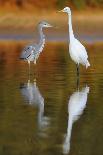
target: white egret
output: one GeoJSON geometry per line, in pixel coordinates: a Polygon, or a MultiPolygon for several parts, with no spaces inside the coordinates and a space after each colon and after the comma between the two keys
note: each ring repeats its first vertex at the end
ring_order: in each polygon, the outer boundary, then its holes
{"type": "Polygon", "coordinates": [[[70,38],[69,36],[70,39],[69,50],[71,58],[76,64],[77,66],[77,75],[79,75],[79,64],[81,64],[85,66],[86,66],[87,69],[90,65],[90,64],[88,60],[88,56],[85,48],[80,42],[80,41],[75,38],[72,27],[72,23],[71,10],[69,7],[66,7],[62,10],[58,12],[64,12],[68,14],[69,19],[68,20],[69,30],[69,34],[70,38]]]}

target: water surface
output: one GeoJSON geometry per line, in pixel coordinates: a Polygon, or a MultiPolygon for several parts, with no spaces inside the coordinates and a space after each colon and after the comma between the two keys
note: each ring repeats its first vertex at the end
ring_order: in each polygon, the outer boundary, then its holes
{"type": "Polygon", "coordinates": [[[31,74],[29,78],[28,73],[28,64],[25,62],[19,60],[19,56],[24,44],[19,43],[5,43],[0,45],[0,114],[0,154],[5,155],[18,155],[20,154],[25,155],[29,155],[33,154],[38,155],[60,155],[65,154],[72,155],[76,154],[77,155],[103,155],[103,86],[103,48],[102,44],[92,45],[86,45],[88,52],[90,60],[91,66],[88,70],[81,66],[80,71],[80,79],[78,87],[77,84],[76,69],[75,65],[70,58],[68,54],[68,43],[47,43],[44,50],[39,59],[36,68],[33,63],[31,66],[31,74]]]}

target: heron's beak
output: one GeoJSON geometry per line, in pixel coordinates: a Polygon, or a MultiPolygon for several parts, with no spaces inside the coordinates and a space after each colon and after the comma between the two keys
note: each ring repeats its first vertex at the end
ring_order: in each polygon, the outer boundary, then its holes
{"type": "Polygon", "coordinates": [[[48,27],[54,27],[52,25],[48,24],[48,27]]]}

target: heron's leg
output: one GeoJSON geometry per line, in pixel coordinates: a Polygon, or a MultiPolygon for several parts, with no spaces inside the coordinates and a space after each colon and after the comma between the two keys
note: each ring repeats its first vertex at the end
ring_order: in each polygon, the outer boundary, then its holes
{"type": "Polygon", "coordinates": [[[30,85],[30,61],[28,61],[29,68],[28,79],[28,83],[27,84],[29,88],[30,85]]]}
{"type": "Polygon", "coordinates": [[[28,59],[29,71],[29,80],[30,78],[30,61],[28,59]]]}
{"type": "Polygon", "coordinates": [[[34,65],[35,67],[34,72],[34,76],[36,80],[36,68],[37,70],[36,65],[36,59],[34,59],[34,65]]]}
{"type": "Polygon", "coordinates": [[[28,83],[27,84],[29,88],[30,83],[30,79],[28,79],[28,83]]]}
{"type": "Polygon", "coordinates": [[[34,85],[36,82],[36,78],[34,78],[34,85]]]}
{"type": "Polygon", "coordinates": [[[36,58],[34,61],[34,65],[36,65],[36,58]]]}
{"type": "Polygon", "coordinates": [[[77,77],[79,77],[79,64],[76,64],[77,70],[77,77]]]}

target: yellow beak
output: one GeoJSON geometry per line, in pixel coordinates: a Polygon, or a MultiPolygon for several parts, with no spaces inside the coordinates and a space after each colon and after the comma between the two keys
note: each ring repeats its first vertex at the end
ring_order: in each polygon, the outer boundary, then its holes
{"type": "Polygon", "coordinates": [[[59,10],[61,11],[57,11],[59,12],[63,12],[63,10],[59,10]]]}

